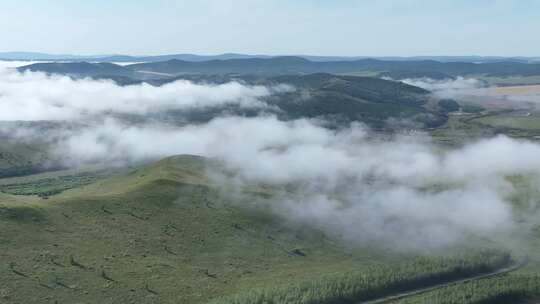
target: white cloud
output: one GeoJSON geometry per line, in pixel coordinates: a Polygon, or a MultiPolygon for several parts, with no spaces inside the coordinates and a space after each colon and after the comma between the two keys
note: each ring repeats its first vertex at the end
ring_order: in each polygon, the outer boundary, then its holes
{"type": "MultiPolygon", "coordinates": [[[[232,172],[236,172],[235,183],[241,185],[266,184],[278,189],[269,206],[275,212],[290,219],[319,227],[329,234],[339,235],[349,241],[364,244],[376,241],[387,246],[404,249],[434,247],[452,244],[469,234],[492,236],[512,228],[512,211],[508,197],[514,188],[504,177],[517,174],[540,175],[540,148],[538,144],[501,137],[483,140],[457,150],[441,152],[428,141],[417,137],[399,137],[389,140],[378,140],[360,123],[341,130],[329,130],[319,125],[317,121],[302,119],[285,122],[271,116],[247,118],[241,117],[218,117],[205,124],[180,126],[146,123],[128,124],[103,114],[109,111],[121,113],[145,113],[160,109],[213,106],[233,102],[242,106],[260,106],[259,98],[271,94],[270,89],[262,87],[249,87],[234,83],[218,86],[198,85],[186,82],[178,82],[158,88],[145,85],[122,87],[106,81],[81,80],[77,81],[64,77],[49,77],[42,74],[20,74],[6,72],[0,75],[0,120],[77,119],[93,113],[95,120],[82,120],[79,127],[48,131],[46,136],[38,129],[21,127],[14,135],[26,138],[34,136],[50,137],[55,142],[53,152],[69,164],[92,162],[115,163],[157,159],[175,154],[194,154],[217,158],[232,172]]],[[[219,181],[215,172],[209,172],[219,181]]]]}
{"type": "Polygon", "coordinates": [[[432,91],[436,95],[442,98],[454,98],[454,97],[466,94],[468,90],[477,89],[483,87],[483,83],[479,80],[474,78],[466,78],[460,76],[455,79],[451,80],[452,79],[438,80],[429,78],[425,78],[405,79],[401,81],[404,83],[423,88],[427,90],[432,91]]]}
{"type": "Polygon", "coordinates": [[[457,150],[441,153],[428,142],[412,137],[403,137],[388,141],[373,140],[364,127],[356,125],[341,131],[330,131],[309,120],[280,121],[273,117],[244,118],[240,117],[221,117],[202,125],[192,125],[180,128],[160,125],[128,126],[111,119],[101,126],[91,127],[69,135],[58,146],[58,153],[64,156],[69,155],[75,161],[104,161],[115,162],[154,159],[175,154],[195,154],[219,159],[233,172],[237,172],[235,183],[240,185],[267,184],[282,190],[284,185],[293,186],[287,191],[277,191],[270,205],[274,211],[285,217],[319,227],[328,233],[342,236],[349,241],[363,244],[375,241],[394,247],[405,249],[433,247],[451,244],[469,234],[490,236],[512,229],[512,210],[508,198],[513,189],[505,177],[517,174],[540,175],[540,145],[501,137],[484,140],[457,150]]]}
{"type": "Polygon", "coordinates": [[[181,80],[158,87],[144,84],[121,87],[111,81],[86,79],[76,80],[63,76],[50,76],[40,73],[26,73],[22,74],[8,69],[0,70],[0,120],[6,121],[23,120],[68,120],[79,119],[92,115],[101,115],[107,112],[129,114],[143,114],[172,109],[186,109],[198,107],[210,107],[231,104],[235,104],[244,107],[262,107],[266,106],[259,98],[269,95],[272,89],[261,86],[246,86],[236,82],[217,85],[201,85],[181,80]]]}

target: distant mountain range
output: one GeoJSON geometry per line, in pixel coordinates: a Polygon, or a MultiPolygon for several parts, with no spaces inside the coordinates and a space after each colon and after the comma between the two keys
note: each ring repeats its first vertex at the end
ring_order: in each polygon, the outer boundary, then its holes
{"type": "Polygon", "coordinates": [[[36,71],[68,75],[78,77],[128,77],[140,80],[176,77],[182,75],[227,75],[231,74],[244,75],[300,75],[316,73],[345,74],[365,74],[396,79],[427,77],[437,79],[454,78],[458,76],[481,75],[498,77],[517,76],[540,76],[540,63],[527,63],[508,61],[485,63],[455,62],[441,62],[432,60],[412,61],[394,61],[370,59],[364,59],[349,61],[313,61],[300,57],[289,56],[285,57],[228,59],[224,60],[192,61],[173,59],[165,61],[130,64],[124,66],[106,62],[99,63],[83,62],[65,62],[37,63],[19,68],[19,71],[36,71]]]}
{"type": "MultiPolygon", "coordinates": [[[[111,62],[156,62],[174,60],[173,59],[192,62],[198,62],[214,60],[247,59],[266,59],[284,56],[258,55],[254,55],[230,53],[215,55],[177,54],[148,56],[116,55],[94,55],[90,56],[63,54],[51,54],[32,52],[0,52],[0,60],[46,61],[88,61],[111,62]]],[[[528,63],[535,62],[540,62],[540,57],[514,57],[492,56],[418,56],[408,57],[390,56],[386,57],[368,56],[325,56],[297,55],[293,57],[298,57],[317,62],[350,61],[354,61],[364,59],[377,59],[387,61],[419,61],[430,60],[442,62],[457,62],[478,63],[499,62],[504,61],[528,63]]]]}

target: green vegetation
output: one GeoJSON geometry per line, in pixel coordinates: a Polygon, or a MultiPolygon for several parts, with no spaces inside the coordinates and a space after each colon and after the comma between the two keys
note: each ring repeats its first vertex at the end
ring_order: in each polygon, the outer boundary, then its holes
{"type": "Polygon", "coordinates": [[[425,106],[429,100],[428,91],[402,83],[374,78],[336,75],[319,73],[301,76],[293,75],[273,77],[267,80],[269,84],[285,84],[294,86],[296,90],[288,93],[274,95],[266,101],[270,104],[279,107],[283,112],[279,115],[286,119],[295,119],[309,117],[324,117],[338,124],[342,123],[347,124],[353,121],[361,121],[375,128],[383,128],[389,118],[407,119],[430,127],[442,125],[447,117],[435,111],[431,111],[425,106]]]}
{"type": "Polygon", "coordinates": [[[495,127],[499,127],[515,129],[532,130],[540,130],[540,118],[534,114],[530,116],[488,116],[479,118],[475,120],[476,122],[490,126],[495,127]]]}
{"type": "Polygon", "coordinates": [[[4,138],[0,137],[0,178],[33,174],[48,170],[43,164],[49,160],[46,151],[46,144],[35,142],[34,143],[20,142],[14,139],[4,138]]]}
{"type": "Polygon", "coordinates": [[[127,76],[142,79],[150,74],[144,72],[161,73],[161,77],[185,74],[201,74],[214,75],[218,74],[271,75],[296,75],[325,72],[323,73],[346,74],[368,72],[379,72],[386,76],[396,79],[431,77],[436,79],[451,78],[459,76],[479,76],[495,78],[516,77],[535,77],[540,75],[537,63],[525,64],[514,62],[486,62],[482,63],[462,62],[441,62],[433,60],[412,61],[408,60],[389,61],[373,59],[363,59],[348,61],[311,61],[301,57],[291,56],[268,58],[248,58],[217,60],[194,62],[175,59],[165,61],[140,63],[123,66],[107,63],[68,62],[64,63],[38,63],[19,68],[20,71],[37,71],[82,76],[104,75],[117,76],[127,76]]]}
{"type": "Polygon", "coordinates": [[[471,119],[475,118],[477,115],[451,115],[446,123],[442,126],[433,130],[430,132],[431,136],[436,143],[451,147],[460,146],[471,141],[494,136],[497,133],[492,128],[481,126],[483,125],[471,123],[471,119]]]}
{"type": "Polygon", "coordinates": [[[463,304],[536,303],[540,298],[540,254],[540,233],[538,217],[540,197],[536,181],[530,176],[519,175],[506,178],[516,190],[508,197],[513,205],[517,224],[516,233],[506,239],[502,239],[512,250],[528,256],[528,263],[517,271],[500,276],[470,281],[465,283],[454,284],[435,290],[418,295],[406,297],[401,300],[395,300],[387,303],[412,304],[463,304]]]}
{"type": "Polygon", "coordinates": [[[454,112],[459,110],[460,108],[460,106],[455,100],[451,99],[443,99],[439,101],[438,104],[445,112],[454,112]]]}
{"type": "Polygon", "coordinates": [[[213,304],[252,304],[275,303],[305,304],[328,303],[353,303],[380,298],[409,290],[433,285],[483,273],[487,273],[506,266],[510,263],[510,256],[499,252],[483,252],[475,255],[471,254],[460,258],[417,258],[410,262],[391,267],[380,265],[366,269],[361,272],[350,272],[333,275],[310,281],[290,284],[280,287],[274,287],[254,290],[211,302],[213,304]]]}
{"type": "Polygon", "coordinates": [[[540,76],[513,76],[503,77],[483,76],[478,77],[485,81],[490,85],[498,86],[519,85],[527,85],[540,84],[540,76]]]}
{"type": "MultiPolygon", "coordinates": [[[[492,270],[508,263],[508,255],[492,252],[445,259],[433,256],[417,258],[404,254],[389,254],[375,249],[346,247],[318,230],[292,223],[254,208],[244,208],[253,200],[246,196],[246,202],[231,201],[205,177],[205,168],[214,164],[201,158],[185,156],[169,158],[126,174],[98,180],[93,184],[66,191],[45,201],[31,196],[16,196],[0,193],[0,303],[19,303],[204,303],[227,296],[244,300],[244,291],[253,291],[247,297],[256,296],[265,290],[280,298],[284,292],[291,296],[315,299],[347,299],[368,297],[492,270]],[[285,282],[291,285],[283,290],[285,282]]],[[[256,188],[245,190],[254,195],[269,195],[256,188]]]]}
{"type": "MultiPolygon", "coordinates": [[[[448,118],[437,110],[433,110],[426,105],[430,99],[429,92],[417,87],[398,82],[369,77],[361,77],[319,73],[306,75],[286,75],[273,77],[253,76],[230,76],[186,75],[173,78],[174,80],[185,79],[199,83],[224,83],[232,81],[240,81],[252,85],[274,86],[279,85],[294,86],[293,90],[280,91],[263,99],[271,106],[266,109],[248,109],[232,105],[180,111],[168,111],[159,117],[163,120],[163,115],[171,122],[185,121],[196,122],[205,122],[222,115],[257,116],[262,111],[268,114],[273,114],[284,120],[307,118],[326,118],[330,123],[338,127],[346,126],[354,121],[361,121],[375,128],[384,128],[389,118],[403,119],[432,127],[438,126],[444,123],[448,118]]],[[[172,81],[166,79],[161,82],[154,81],[153,85],[162,85],[172,81]]]]}
{"type": "Polygon", "coordinates": [[[464,104],[462,107],[462,111],[466,113],[473,113],[477,114],[480,113],[485,110],[483,107],[477,105],[469,104],[464,104]]]}
{"type": "MultiPolygon", "coordinates": [[[[270,214],[258,204],[261,197],[272,197],[271,187],[245,187],[238,193],[212,183],[205,174],[207,167],[218,166],[212,161],[192,156],[171,157],[151,165],[124,172],[108,169],[32,174],[60,168],[43,164],[54,164],[47,152],[52,141],[24,142],[9,138],[9,131],[3,135],[0,149],[0,303],[110,303],[319,304],[357,303],[445,284],[442,288],[400,300],[394,303],[466,303],[475,304],[523,302],[540,298],[540,222],[538,216],[540,193],[530,176],[509,176],[503,186],[510,190],[507,199],[513,204],[516,228],[498,239],[480,239],[467,235],[473,242],[444,253],[426,251],[422,254],[386,252],[377,246],[353,247],[317,229],[270,214]],[[478,280],[481,275],[494,273],[513,264],[510,252],[478,248],[499,248],[502,241],[516,255],[530,255],[530,264],[512,273],[478,280]],[[469,283],[455,282],[466,278],[474,278],[469,283]]],[[[477,75],[489,83],[509,84],[538,82],[538,65],[419,62],[388,62],[367,59],[352,62],[314,63],[301,58],[287,57],[265,60],[256,59],[191,63],[177,60],[168,62],[136,64],[125,67],[106,63],[59,63],[34,65],[26,69],[113,80],[122,85],[146,83],[157,86],[186,78],[195,82],[223,83],[235,80],[251,85],[293,85],[295,89],[277,92],[264,100],[273,106],[266,110],[282,119],[329,118],[329,127],[339,127],[359,120],[377,129],[385,129],[389,118],[411,122],[410,126],[427,126],[435,142],[455,146],[499,134],[529,138],[540,136],[540,123],[537,115],[502,109],[506,104],[491,104],[487,109],[449,99],[439,100],[423,89],[397,82],[362,76],[386,76],[398,79],[417,77],[452,79],[459,75],[477,75]],[[141,70],[158,72],[154,76],[141,70]]],[[[249,116],[260,115],[258,111],[228,105],[220,108],[171,111],[151,117],[126,115],[118,118],[135,122],[164,117],[172,123],[207,121],[224,113],[249,116]]],[[[61,124],[36,123],[37,129],[65,127],[61,124]]],[[[432,192],[449,185],[430,185],[432,192]]]]}
{"type": "Polygon", "coordinates": [[[469,109],[463,110],[467,114],[457,115],[450,115],[446,123],[443,125],[430,131],[431,136],[436,143],[452,146],[459,146],[472,141],[488,138],[501,134],[515,138],[522,138],[532,140],[536,140],[540,138],[540,120],[535,112],[529,116],[522,116],[523,110],[516,113],[510,110],[505,110],[493,111],[486,113],[475,113],[469,109]]]}
{"type": "Polygon", "coordinates": [[[279,219],[237,207],[223,198],[219,191],[209,184],[204,175],[205,162],[195,157],[179,157],[165,160],[151,166],[76,189],[69,190],[46,201],[25,197],[0,194],[0,291],[0,303],[71,303],[75,302],[98,303],[203,303],[216,297],[246,289],[271,285],[276,281],[299,280],[352,269],[360,269],[382,259],[386,255],[376,252],[352,252],[334,243],[320,232],[293,226],[279,219]]]}
{"type": "Polygon", "coordinates": [[[0,192],[16,195],[35,195],[46,198],[47,197],[58,194],[66,190],[90,184],[96,181],[96,180],[110,176],[114,170],[104,170],[84,172],[76,173],[72,175],[64,175],[53,177],[47,177],[33,181],[10,183],[0,183],[0,192]]]}
{"type": "Polygon", "coordinates": [[[540,298],[540,277],[536,276],[510,275],[505,276],[472,281],[467,283],[455,285],[417,296],[397,301],[391,303],[410,304],[492,304],[515,303],[533,303],[532,300],[540,298]]]}

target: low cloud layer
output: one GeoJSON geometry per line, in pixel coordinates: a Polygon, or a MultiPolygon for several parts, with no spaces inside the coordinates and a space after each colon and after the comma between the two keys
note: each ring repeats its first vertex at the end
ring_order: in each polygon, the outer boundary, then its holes
{"type": "Polygon", "coordinates": [[[203,85],[185,81],[178,81],[158,87],[144,84],[121,87],[117,85],[112,81],[84,79],[76,80],[63,76],[50,76],[40,73],[28,73],[22,74],[10,69],[0,67],[0,121],[33,120],[72,120],[85,118],[91,116],[102,115],[114,113],[121,114],[136,114],[141,115],[168,110],[223,106],[232,104],[242,107],[254,108],[267,106],[259,99],[270,94],[275,89],[261,86],[247,86],[234,82],[218,85],[203,85]]]}
{"type": "Polygon", "coordinates": [[[527,108],[531,109],[538,110],[540,106],[540,85],[532,85],[528,86],[503,87],[495,88],[486,88],[473,91],[471,94],[475,96],[486,96],[494,99],[501,100],[505,105],[519,106],[523,108],[527,108]]]}
{"type": "Polygon", "coordinates": [[[484,140],[457,150],[442,152],[423,138],[403,137],[383,141],[372,138],[362,125],[354,125],[341,131],[330,131],[309,120],[281,121],[272,116],[252,118],[234,117],[217,118],[204,125],[192,125],[179,128],[161,125],[127,126],[111,119],[103,125],[84,129],[69,135],[57,145],[58,153],[76,162],[117,162],[155,159],[165,156],[180,154],[195,154],[220,159],[231,172],[236,172],[235,185],[251,186],[262,184],[275,188],[275,196],[268,204],[278,214],[294,221],[316,226],[329,234],[342,237],[351,242],[361,244],[375,242],[406,250],[444,246],[463,239],[467,235],[491,236],[512,229],[512,216],[510,195],[515,190],[506,177],[518,174],[540,176],[540,145],[501,137],[484,140]]]}
{"type": "MultiPolygon", "coordinates": [[[[447,246],[470,235],[491,236],[511,229],[513,224],[510,197],[514,187],[506,178],[516,174],[540,176],[540,145],[500,137],[484,140],[453,151],[441,151],[422,136],[397,137],[390,140],[377,139],[363,124],[355,123],[342,130],[328,130],[318,121],[303,119],[284,122],[273,116],[246,117],[218,117],[206,123],[181,127],[158,123],[127,123],[105,114],[111,111],[126,113],[145,113],[157,108],[201,107],[232,102],[246,106],[260,106],[260,98],[270,94],[271,89],[231,83],[219,86],[196,85],[188,82],[178,82],[159,88],[144,86],[119,87],[110,82],[86,80],[75,81],[65,77],[49,77],[42,74],[20,74],[5,72],[0,75],[0,120],[67,119],[81,124],[72,128],[54,129],[47,136],[54,144],[51,152],[72,165],[91,162],[114,164],[156,159],[176,154],[195,154],[219,159],[231,171],[236,173],[234,181],[239,186],[264,184],[274,189],[274,197],[266,202],[274,212],[293,221],[318,227],[328,234],[341,237],[350,242],[363,245],[375,242],[403,250],[447,246]],[[89,114],[93,120],[81,120],[89,114]]],[[[11,133],[21,139],[39,136],[43,132],[39,127],[28,126],[11,133]]],[[[219,182],[225,182],[214,172],[209,172],[219,182]]]]}
{"type": "Polygon", "coordinates": [[[536,85],[525,86],[519,85],[508,87],[493,87],[487,86],[485,82],[474,78],[459,77],[452,79],[439,80],[427,78],[404,79],[402,82],[429,90],[436,96],[440,98],[451,98],[476,103],[480,105],[483,103],[492,104],[492,101],[498,101],[501,107],[508,107],[526,108],[538,110],[540,105],[540,86],[536,85]]]}
{"type": "Polygon", "coordinates": [[[457,96],[461,96],[467,93],[468,90],[478,89],[483,87],[484,85],[480,80],[473,78],[458,77],[455,79],[450,79],[438,80],[429,78],[425,78],[405,79],[401,81],[404,83],[423,88],[432,92],[437,96],[443,98],[454,98],[457,96]]]}

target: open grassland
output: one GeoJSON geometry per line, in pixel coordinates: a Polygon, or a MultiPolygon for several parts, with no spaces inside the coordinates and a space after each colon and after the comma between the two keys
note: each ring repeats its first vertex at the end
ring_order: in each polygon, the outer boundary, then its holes
{"type": "MultiPolygon", "coordinates": [[[[246,202],[232,201],[206,177],[205,169],[211,162],[200,158],[186,156],[170,158],[122,175],[98,180],[92,184],[69,190],[45,200],[30,196],[0,194],[0,297],[0,303],[205,303],[211,301],[266,299],[296,299],[297,303],[318,303],[367,298],[413,287],[489,271],[509,263],[509,255],[497,252],[472,253],[464,256],[445,258],[432,256],[416,257],[404,254],[392,254],[372,248],[352,248],[328,237],[321,231],[286,221],[254,208],[242,208],[239,203],[250,206],[250,196],[245,197],[246,202]]],[[[256,188],[248,190],[254,195],[269,195],[256,188]]],[[[288,301],[272,303],[296,303],[288,301]]]]}
{"type": "Polygon", "coordinates": [[[533,131],[540,130],[540,117],[536,114],[528,116],[517,116],[501,115],[487,116],[476,119],[473,121],[485,125],[498,128],[505,128],[527,130],[533,131]]]}
{"type": "Polygon", "coordinates": [[[531,85],[540,84],[540,76],[515,76],[503,77],[483,76],[478,77],[491,85],[502,86],[525,85],[531,85]]]}

